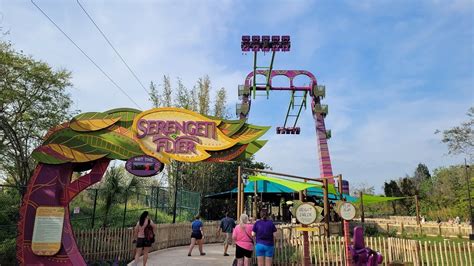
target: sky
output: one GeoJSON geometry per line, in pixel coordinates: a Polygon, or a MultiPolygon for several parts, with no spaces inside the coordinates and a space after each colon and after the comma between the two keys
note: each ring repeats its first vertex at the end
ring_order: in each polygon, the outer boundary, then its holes
{"type": "MultiPolygon", "coordinates": [[[[145,85],[152,81],[160,83],[163,75],[169,75],[174,82],[179,77],[188,88],[193,87],[199,77],[210,75],[213,93],[223,86],[227,92],[229,113],[233,115],[238,101],[237,88],[252,69],[252,55],[240,52],[241,35],[291,35],[291,52],[276,54],[274,69],[307,70],[316,75],[319,85],[326,85],[326,97],[322,103],[330,105],[325,127],[332,130],[332,137],[328,142],[334,174],[341,174],[354,186],[369,185],[381,192],[384,181],[412,174],[419,163],[425,163],[431,171],[439,167],[463,163],[463,157],[447,155],[447,147],[434,132],[456,126],[467,119],[467,110],[474,105],[474,10],[473,1],[240,1],[154,1],[150,0],[106,1],[79,0],[84,7],[145,85]]],[[[151,105],[146,92],[130,73],[83,12],[75,0],[35,0],[37,4],[137,103],[137,107],[79,52],[29,0],[0,0],[0,26],[7,34],[0,38],[12,43],[14,48],[48,63],[55,69],[66,69],[72,72],[72,87],[68,89],[74,102],[74,108],[83,112],[102,111],[119,107],[150,109],[151,105]]],[[[256,155],[256,159],[270,165],[274,171],[309,177],[319,177],[319,168],[314,123],[309,108],[303,112],[298,124],[301,128],[301,135],[276,135],[275,128],[283,125],[289,100],[289,92],[271,92],[269,100],[261,96],[253,101],[248,123],[273,126],[263,138],[270,140],[256,155]]],[[[262,65],[269,61],[269,54],[261,55],[262,65]]],[[[275,84],[285,84],[285,80],[275,80],[275,84]]]]}

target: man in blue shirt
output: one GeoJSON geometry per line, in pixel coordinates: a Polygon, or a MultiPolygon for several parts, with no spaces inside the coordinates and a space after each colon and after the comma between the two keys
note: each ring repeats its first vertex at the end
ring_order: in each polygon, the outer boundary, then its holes
{"type": "Polygon", "coordinates": [[[221,231],[226,234],[225,240],[224,243],[224,256],[230,256],[227,252],[228,248],[232,243],[232,232],[236,225],[234,219],[230,217],[228,217],[228,213],[226,211],[225,216],[221,221],[218,230],[218,235],[219,235],[221,231]]]}

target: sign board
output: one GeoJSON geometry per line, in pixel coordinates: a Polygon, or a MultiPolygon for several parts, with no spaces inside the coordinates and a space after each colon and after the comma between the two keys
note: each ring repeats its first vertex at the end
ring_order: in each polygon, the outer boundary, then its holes
{"type": "Polygon", "coordinates": [[[79,214],[80,212],[80,207],[75,207],[73,211],[74,214],[79,214]]]}
{"type": "Polygon", "coordinates": [[[217,127],[221,122],[221,120],[214,120],[197,113],[184,109],[183,108],[157,108],[146,111],[137,115],[134,120],[132,127],[133,133],[137,140],[142,150],[147,154],[165,163],[169,163],[171,159],[186,162],[195,162],[205,160],[211,156],[205,151],[217,151],[226,149],[235,145],[239,140],[233,139],[227,136],[217,127]]]}
{"type": "Polygon", "coordinates": [[[306,231],[319,232],[319,228],[305,227],[298,227],[297,226],[296,231],[306,231]]]}
{"type": "Polygon", "coordinates": [[[164,164],[158,160],[152,157],[144,155],[146,156],[139,156],[133,157],[128,160],[125,165],[125,169],[130,173],[134,175],[143,177],[147,177],[155,175],[163,170],[164,164]]]}
{"type": "Polygon", "coordinates": [[[356,214],[356,210],[355,206],[351,203],[347,202],[345,202],[340,205],[339,213],[342,219],[346,220],[350,220],[354,219],[356,214]]]}
{"type": "Polygon", "coordinates": [[[308,203],[304,203],[300,205],[299,205],[296,210],[296,219],[302,224],[308,225],[312,223],[314,223],[317,218],[317,212],[314,206],[308,203]]]}
{"type": "Polygon", "coordinates": [[[32,243],[31,247],[34,254],[41,256],[52,256],[59,252],[61,246],[61,242],[63,227],[64,218],[65,212],[64,207],[49,207],[41,206],[36,209],[36,214],[33,232],[32,243]]]}

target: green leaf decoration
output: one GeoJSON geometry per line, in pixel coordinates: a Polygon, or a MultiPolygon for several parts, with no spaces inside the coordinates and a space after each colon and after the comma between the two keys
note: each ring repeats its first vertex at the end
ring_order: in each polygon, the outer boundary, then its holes
{"type": "Polygon", "coordinates": [[[239,120],[222,120],[221,124],[218,127],[225,135],[230,136],[234,135],[237,131],[243,127],[245,123],[245,120],[243,119],[239,120]]]}
{"type": "Polygon", "coordinates": [[[126,160],[134,156],[143,155],[143,152],[140,148],[137,142],[126,134],[120,133],[123,131],[128,132],[127,130],[114,125],[113,127],[99,131],[89,132],[78,132],[68,128],[60,131],[53,135],[45,142],[43,146],[49,144],[60,144],[84,153],[107,154],[107,158],[126,160]]]}
{"type": "Polygon", "coordinates": [[[131,129],[134,119],[136,115],[142,112],[142,111],[136,109],[130,108],[116,108],[118,109],[114,109],[104,112],[108,114],[110,118],[120,118],[120,120],[114,124],[125,128],[126,128],[131,131],[131,129]]]}
{"type": "Polygon", "coordinates": [[[249,158],[253,155],[259,150],[266,144],[268,140],[257,140],[248,144],[247,147],[244,152],[243,152],[237,157],[233,160],[243,160],[249,158]]]}
{"type": "Polygon", "coordinates": [[[237,144],[227,149],[220,151],[210,151],[208,152],[211,156],[204,161],[208,162],[219,162],[230,161],[241,155],[244,152],[248,145],[246,144],[237,144]]]}
{"type": "MultiPolygon", "coordinates": [[[[37,161],[52,164],[59,164],[69,162],[83,162],[96,160],[103,157],[114,159],[127,160],[132,157],[144,154],[138,143],[138,139],[133,134],[132,126],[135,117],[142,112],[136,109],[128,108],[120,108],[101,112],[90,112],[77,115],[69,122],[51,128],[46,135],[43,145],[33,151],[32,155],[37,161]]],[[[257,140],[271,127],[264,127],[247,124],[244,120],[222,120],[215,117],[207,116],[216,121],[220,130],[227,136],[237,141],[233,147],[220,151],[207,151],[211,156],[205,161],[219,162],[244,159],[248,158],[262,148],[266,141],[257,140]]]]}
{"type": "Polygon", "coordinates": [[[49,164],[60,164],[70,162],[70,159],[67,158],[57,153],[50,149],[44,148],[46,147],[41,146],[33,151],[32,154],[33,159],[34,159],[38,162],[49,164]]]}
{"type": "Polygon", "coordinates": [[[112,125],[117,122],[121,118],[117,117],[113,118],[105,113],[95,112],[87,112],[89,113],[84,113],[77,116],[72,119],[70,123],[70,128],[76,131],[83,132],[95,131],[103,129],[108,127],[112,125]]]}
{"type": "Polygon", "coordinates": [[[268,131],[270,127],[262,126],[258,126],[247,124],[245,124],[240,130],[230,137],[239,141],[239,144],[247,144],[256,140],[262,136],[268,131]]]}

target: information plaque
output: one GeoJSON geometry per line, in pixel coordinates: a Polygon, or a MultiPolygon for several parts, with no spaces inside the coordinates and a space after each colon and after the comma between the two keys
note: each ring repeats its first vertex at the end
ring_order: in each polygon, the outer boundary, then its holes
{"type": "Polygon", "coordinates": [[[32,242],[32,250],[34,254],[41,256],[52,256],[59,252],[61,246],[61,242],[63,226],[65,211],[63,207],[49,207],[41,206],[36,209],[36,213],[33,233],[32,242]]]}

